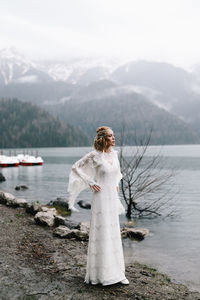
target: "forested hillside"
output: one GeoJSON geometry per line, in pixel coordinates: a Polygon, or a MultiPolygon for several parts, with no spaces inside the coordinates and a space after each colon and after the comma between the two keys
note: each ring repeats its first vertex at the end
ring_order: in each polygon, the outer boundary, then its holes
{"type": "Polygon", "coordinates": [[[57,107],[57,113],[61,119],[66,120],[71,124],[78,127],[87,132],[91,139],[92,139],[98,126],[104,125],[111,126],[116,133],[117,141],[119,141],[122,129],[125,125],[125,133],[126,137],[124,141],[126,145],[134,145],[136,135],[138,140],[145,140],[152,130],[151,144],[175,144],[200,143],[200,135],[190,126],[165,110],[160,108],[146,100],[144,96],[136,93],[127,94],[122,92],[114,95],[91,100],[87,102],[77,101],[75,106],[73,100],[69,101],[61,106],[57,107]]]}
{"type": "Polygon", "coordinates": [[[65,124],[59,120],[54,118],[48,113],[42,110],[36,106],[26,102],[22,102],[16,99],[2,99],[0,102],[0,148],[34,147],[52,147],[75,146],[82,146],[88,145],[88,139],[86,135],[79,130],[70,125],[65,124]]]}

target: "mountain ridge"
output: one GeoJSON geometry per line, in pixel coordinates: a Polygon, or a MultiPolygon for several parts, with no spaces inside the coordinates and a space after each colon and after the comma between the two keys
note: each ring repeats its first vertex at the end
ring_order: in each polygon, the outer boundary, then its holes
{"type": "MultiPolygon", "coordinates": [[[[137,103],[139,109],[141,102],[149,108],[148,102],[154,105],[158,108],[164,109],[166,113],[170,113],[173,118],[177,118],[176,125],[180,120],[183,127],[187,132],[191,131],[191,136],[196,136],[196,144],[200,130],[200,76],[197,70],[190,72],[167,63],[143,61],[134,61],[121,65],[118,63],[108,65],[104,62],[100,66],[98,61],[77,60],[65,62],[59,62],[60,70],[60,75],[59,80],[53,72],[54,67],[58,69],[58,64],[51,62],[46,65],[41,63],[34,64],[22,56],[12,49],[10,49],[10,53],[5,51],[4,60],[4,69],[1,68],[2,64],[1,51],[0,52],[0,74],[4,73],[9,69],[6,78],[7,82],[5,83],[0,75],[0,97],[14,98],[16,97],[23,101],[34,103],[53,113],[67,122],[67,118],[62,116],[62,108],[68,107],[69,111],[66,112],[66,116],[74,113],[73,105],[80,106],[83,111],[87,110],[87,105],[95,108],[91,101],[100,105],[95,101],[101,101],[105,105],[110,101],[113,103],[115,97],[117,102],[122,101],[125,105],[127,97],[140,97],[141,101],[137,103]],[[9,58],[17,67],[9,67],[9,58]],[[20,58],[22,62],[22,67],[20,70],[20,58]]],[[[159,112],[163,115],[163,110],[156,110],[159,112]]],[[[96,113],[91,110],[89,114],[96,113]]],[[[149,114],[147,108],[145,113],[149,114]]],[[[145,115],[143,115],[144,121],[145,123],[145,115]]],[[[79,119],[78,114],[75,118],[79,119]]]]}

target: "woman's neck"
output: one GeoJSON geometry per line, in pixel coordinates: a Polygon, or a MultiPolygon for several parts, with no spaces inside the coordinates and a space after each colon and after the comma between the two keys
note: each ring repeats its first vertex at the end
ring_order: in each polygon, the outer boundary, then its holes
{"type": "Polygon", "coordinates": [[[112,152],[112,147],[107,148],[109,149],[104,150],[104,152],[108,153],[112,152]]]}

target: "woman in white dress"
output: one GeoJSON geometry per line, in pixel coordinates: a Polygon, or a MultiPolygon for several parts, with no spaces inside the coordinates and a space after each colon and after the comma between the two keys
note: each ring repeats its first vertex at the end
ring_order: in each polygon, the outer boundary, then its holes
{"type": "Polygon", "coordinates": [[[68,191],[70,194],[69,207],[72,211],[76,211],[74,204],[76,198],[83,189],[90,187],[93,192],[91,204],[91,213],[89,241],[87,256],[87,263],[85,281],[86,283],[108,285],[120,282],[123,284],[130,284],[125,275],[125,268],[120,230],[119,218],[119,214],[124,213],[125,210],[119,199],[118,193],[119,189],[118,184],[122,177],[117,151],[113,149],[115,142],[114,134],[111,128],[103,125],[96,130],[97,134],[94,143],[94,150],[88,153],[74,164],[70,173],[69,180],[68,191]]]}

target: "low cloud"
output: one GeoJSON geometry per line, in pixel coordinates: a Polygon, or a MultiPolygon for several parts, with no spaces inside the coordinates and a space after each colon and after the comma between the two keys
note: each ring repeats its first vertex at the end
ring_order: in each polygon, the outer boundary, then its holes
{"type": "Polygon", "coordinates": [[[15,79],[15,83],[23,84],[24,83],[35,83],[39,81],[37,76],[35,75],[28,75],[30,76],[25,76],[21,77],[16,80],[15,79]]]}

